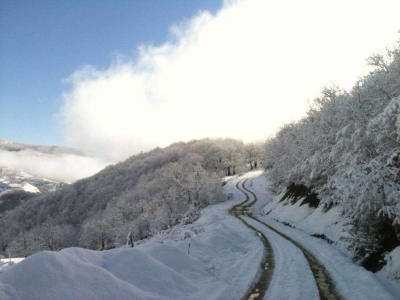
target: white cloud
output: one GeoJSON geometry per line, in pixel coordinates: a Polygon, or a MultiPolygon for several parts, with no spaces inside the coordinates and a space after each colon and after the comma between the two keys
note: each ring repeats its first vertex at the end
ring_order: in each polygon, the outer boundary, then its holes
{"type": "Polygon", "coordinates": [[[16,152],[0,150],[0,166],[6,167],[10,167],[15,169],[24,171],[31,174],[48,179],[63,182],[67,182],[71,183],[79,179],[90,176],[98,172],[111,163],[102,159],[72,154],[47,154],[32,150],[25,150],[16,152]]]}
{"type": "Polygon", "coordinates": [[[360,74],[366,72],[365,59],[374,52],[396,41],[398,26],[399,1],[332,1],[322,0],[300,1],[294,0],[280,1],[247,0],[243,1],[226,1],[220,11],[214,16],[206,12],[201,13],[191,20],[171,27],[171,39],[158,47],[142,46],[137,60],[113,62],[107,70],[100,70],[87,66],[75,72],[70,78],[71,90],[65,93],[63,107],[61,111],[64,121],[67,142],[71,145],[100,150],[117,159],[157,146],[164,146],[180,140],[184,141],[206,137],[237,137],[247,141],[265,138],[272,133],[283,123],[302,117],[307,109],[307,101],[318,95],[321,86],[333,81],[345,88],[350,88],[360,74]]]}

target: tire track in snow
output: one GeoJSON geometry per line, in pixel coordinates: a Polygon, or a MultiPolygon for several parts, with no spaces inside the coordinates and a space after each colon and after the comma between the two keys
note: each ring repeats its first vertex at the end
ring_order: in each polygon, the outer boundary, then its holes
{"type": "Polygon", "coordinates": [[[265,234],[272,246],[274,252],[275,268],[273,276],[266,293],[263,299],[284,299],[288,300],[305,299],[315,300],[320,298],[318,288],[315,279],[303,252],[290,242],[251,218],[250,217],[242,216],[243,219],[258,230],[265,234]]]}
{"type": "MultiPolygon", "coordinates": [[[[242,206],[249,201],[249,197],[247,193],[244,193],[239,187],[240,182],[246,183],[248,179],[239,181],[236,185],[237,189],[243,192],[246,197],[245,201],[242,202],[232,207],[229,211],[229,213],[242,221],[246,226],[252,230],[258,235],[264,246],[264,256],[260,265],[260,269],[254,287],[250,288],[248,293],[245,298],[249,300],[262,299],[267,291],[272,278],[275,267],[275,264],[273,250],[265,235],[258,230],[240,217],[244,214],[243,208],[245,208],[248,206],[242,206]]],[[[254,203],[253,201],[250,205],[254,203]]]]}
{"type": "MultiPolygon", "coordinates": [[[[343,299],[336,291],[334,287],[333,281],[330,276],[321,263],[308,251],[297,242],[263,222],[252,216],[248,209],[250,207],[257,201],[257,196],[251,191],[245,187],[245,182],[246,184],[247,180],[238,182],[236,186],[240,191],[246,195],[246,201],[243,202],[233,207],[239,212],[254,220],[293,244],[302,252],[307,260],[311,270],[315,278],[317,285],[319,293],[320,299],[343,299]],[[249,194],[253,196],[254,200],[252,202],[248,203],[250,199],[249,194]],[[239,183],[243,182],[242,183],[242,188],[241,190],[239,183]],[[237,209],[241,206],[241,210],[237,209]]],[[[246,223],[242,218],[238,217],[241,220],[246,223]]],[[[249,298],[252,299],[258,299],[256,298],[249,298]]]]}

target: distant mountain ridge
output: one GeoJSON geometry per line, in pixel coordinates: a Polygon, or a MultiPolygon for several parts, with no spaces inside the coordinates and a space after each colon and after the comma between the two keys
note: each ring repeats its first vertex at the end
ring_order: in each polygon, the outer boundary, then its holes
{"type": "Polygon", "coordinates": [[[98,153],[94,151],[89,151],[72,148],[61,146],[53,146],[33,145],[16,142],[0,139],[0,150],[15,152],[30,150],[47,154],[59,155],[60,154],[72,154],[80,156],[105,156],[104,154],[98,153]]]}

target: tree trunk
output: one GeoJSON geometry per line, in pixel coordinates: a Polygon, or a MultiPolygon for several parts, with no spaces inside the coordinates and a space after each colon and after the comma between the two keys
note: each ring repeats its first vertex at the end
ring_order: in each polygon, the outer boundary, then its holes
{"type": "Polygon", "coordinates": [[[227,170],[227,176],[231,176],[230,169],[230,167],[228,167],[227,170]]]}
{"type": "Polygon", "coordinates": [[[251,161],[250,160],[250,165],[252,171],[253,169],[253,165],[251,161]]]}
{"type": "Polygon", "coordinates": [[[132,230],[130,230],[129,237],[129,244],[133,249],[134,245],[134,241],[133,234],[132,230]]]}
{"type": "Polygon", "coordinates": [[[233,166],[233,175],[237,174],[236,173],[235,166],[233,166]]]}
{"type": "Polygon", "coordinates": [[[27,251],[27,245],[25,233],[24,234],[23,238],[24,246],[24,257],[26,258],[28,256],[27,251]]]}

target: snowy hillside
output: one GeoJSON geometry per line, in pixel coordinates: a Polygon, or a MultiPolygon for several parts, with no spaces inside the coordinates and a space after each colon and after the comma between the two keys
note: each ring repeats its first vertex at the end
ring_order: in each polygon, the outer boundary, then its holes
{"type": "MultiPolygon", "coordinates": [[[[181,142],[173,144],[163,149],[157,148],[151,151],[135,155],[125,161],[108,167],[96,174],[50,193],[38,197],[33,201],[28,201],[5,215],[1,221],[3,230],[0,234],[4,249],[11,247],[15,255],[22,256],[29,255],[42,250],[61,250],[53,245],[58,244],[59,238],[54,233],[55,226],[57,232],[68,232],[68,245],[80,246],[95,250],[113,248],[124,244],[129,231],[137,239],[147,238],[175,225],[183,219],[188,223],[196,221],[200,209],[206,206],[223,200],[221,179],[222,175],[249,169],[244,159],[245,146],[243,142],[231,139],[203,139],[185,143],[181,142]],[[26,236],[32,239],[27,247],[26,236]],[[42,243],[43,238],[52,242],[42,243]],[[47,233],[53,237],[49,240],[47,233]]],[[[254,164],[260,161],[255,147],[250,147],[246,159],[254,164]]],[[[79,168],[84,167],[78,163],[79,168]]]]}
{"type": "Polygon", "coordinates": [[[18,170],[7,167],[0,167],[0,182],[3,184],[0,188],[0,192],[5,192],[9,188],[18,188],[27,192],[41,194],[54,191],[62,185],[61,183],[44,178],[40,178],[28,173],[18,170]]]}

